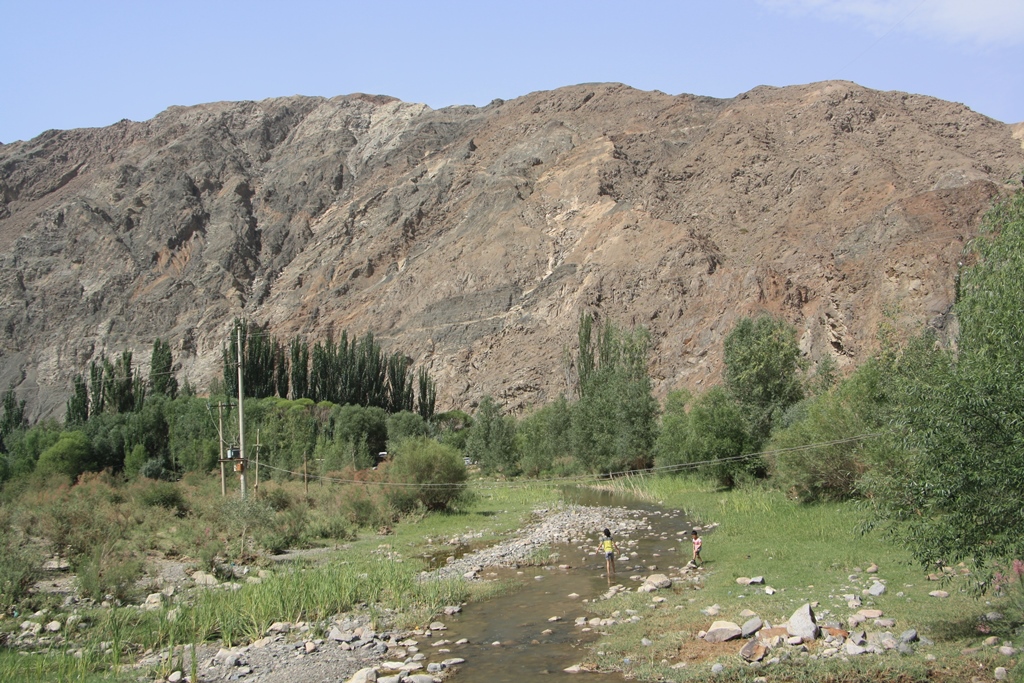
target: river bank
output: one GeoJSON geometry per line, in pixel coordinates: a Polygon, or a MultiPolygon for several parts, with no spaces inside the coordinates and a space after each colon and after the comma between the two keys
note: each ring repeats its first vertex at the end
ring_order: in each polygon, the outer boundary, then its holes
{"type": "MultiPolygon", "coordinates": [[[[579,660],[581,643],[593,641],[599,634],[587,624],[588,603],[613,596],[625,586],[602,577],[603,558],[597,550],[602,528],[611,527],[622,550],[621,571],[646,570],[653,560],[636,552],[652,529],[650,512],[618,506],[592,506],[561,503],[532,511],[530,522],[512,531],[503,541],[458,556],[448,556],[443,566],[421,573],[422,582],[452,579],[520,587],[507,589],[513,605],[496,605],[504,596],[463,605],[449,605],[423,628],[401,629],[393,626],[400,616],[387,610],[365,609],[319,622],[275,623],[263,638],[236,648],[188,647],[143,658],[136,665],[142,669],[158,667],[162,661],[178,659],[186,664],[179,670],[181,677],[197,681],[242,680],[255,682],[363,680],[371,669],[378,680],[424,682],[455,674],[459,681],[489,680],[522,680],[524,666],[557,678],[563,672],[550,666],[556,659],[579,660]],[[537,592],[531,584],[544,582],[541,598],[524,607],[521,603],[537,592]]],[[[379,549],[394,561],[404,561],[387,543],[379,549]]],[[[619,621],[615,617],[601,620],[605,628],[619,621]]]]}
{"type": "MultiPolygon", "coordinates": [[[[935,582],[885,538],[862,532],[862,513],[855,505],[800,506],[775,492],[748,488],[722,493],[697,480],[657,479],[631,483],[629,492],[650,504],[596,495],[586,500],[549,491],[493,491],[483,494],[473,510],[459,515],[427,516],[396,528],[393,533],[307,554],[294,568],[271,567],[269,577],[300,577],[329,566],[374,558],[373,570],[402,569],[389,598],[304,622],[288,620],[287,613],[236,648],[206,645],[143,653],[135,668],[123,668],[123,679],[169,680],[175,675],[195,681],[349,681],[372,669],[380,680],[422,682],[449,677],[467,683],[572,678],[568,671],[604,671],[603,680],[726,681],[869,681],[934,682],[1015,680],[1021,674],[1019,621],[1003,596],[975,597],[973,567],[949,567],[935,582]],[[445,586],[458,601],[426,600],[427,612],[385,606],[415,586],[445,586]],[[702,526],[711,520],[722,525],[705,537],[704,565],[698,572],[687,568],[690,523],[684,509],[702,526]],[[603,527],[611,527],[620,551],[617,574],[609,582],[597,543],[603,527]],[[795,642],[785,628],[806,604],[819,631],[795,642]],[[735,639],[707,635],[727,629],[730,622],[740,632],[735,639]],[[740,651],[753,641],[753,658],[740,651]]],[[[222,585],[199,589],[244,598],[260,586],[222,585]]],[[[28,630],[46,638],[47,615],[40,615],[28,630]]],[[[181,591],[172,600],[186,605],[190,592],[181,591]]]]}

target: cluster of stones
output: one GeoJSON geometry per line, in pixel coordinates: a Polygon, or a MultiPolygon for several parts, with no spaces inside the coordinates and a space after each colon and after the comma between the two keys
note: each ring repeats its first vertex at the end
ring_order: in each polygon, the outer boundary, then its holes
{"type": "MultiPolygon", "coordinates": [[[[867,581],[861,578],[859,568],[848,577],[852,585],[843,588],[860,587],[859,593],[844,593],[830,597],[843,599],[848,608],[858,610],[846,618],[845,624],[832,620],[819,625],[814,609],[819,606],[817,602],[806,603],[796,610],[785,624],[773,627],[748,609],[739,614],[745,619],[742,625],[729,621],[716,621],[696,636],[708,642],[717,643],[743,638],[747,639],[738,652],[741,659],[755,667],[774,664],[797,655],[810,658],[844,658],[870,654],[881,655],[893,651],[909,655],[919,647],[934,644],[929,639],[919,635],[915,629],[906,629],[897,635],[892,630],[896,625],[896,620],[885,616],[882,610],[862,606],[862,601],[883,595],[887,590],[885,579],[877,578],[878,567],[873,564],[863,572],[868,575],[867,581]],[[816,648],[807,647],[821,640],[816,648]]],[[[997,648],[1000,654],[1009,657],[1018,653],[1011,643],[992,637],[985,641],[984,646],[997,648]]],[[[739,577],[736,583],[746,586],[763,584],[763,577],[739,577]]],[[[708,616],[718,616],[721,607],[714,605],[701,611],[708,616]]],[[[993,673],[997,680],[1004,680],[1007,675],[1005,667],[997,667],[993,673]]],[[[948,597],[946,591],[930,591],[929,595],[936,598],[948,597]]],[[[992,612],[987,618],[998,620],[1002,616],[992,612]]],[[[712,671],[723,671],[723,664],[716,664],[712,671]]],[[[969,648],[964,654],[975,652],[980,648],[969,648]]],[[[934,660],[934,655],[926,654],[925,659],[934,660]]],[[[899,598],[904,596],[902,591],[896,594],[899,598]]],[[[823,610],[821,614],[829,614],[829,610],[823,610]]],[[[768,594],[770,586],[763,589],[768,594]]]]}
{"type": "MultiPolygon", "coordinates": [[[[360,669],[349,679],[348,683],[364,683],[375,681],[382,683],[439,683],[441,679],[440,675],[457,665],[466,662],[462,657],[447,657],[438,661],[426,662],[430,658],[419,649],[420,642],[413,637],[408,637],[394,643],[394,648],[390,642],[385,651],[388,657],[392,657],[375,666],[360,669]]],[[[450,645],[463,645],[469,642],[464,638],[452,642],[442,638],[430,643],[435,655],[445,655],[451,653],[450,645]]],[[[429,637],[448,628],[441,622],[434,621],[425,631],[413,631],[412,636],[429,637]]],[[[460,608],[451,606],[444,611],[449,614],[457,613],[460,608]]]]}
{"type": "MultiPolygon", "coordinates": [[[[288,661],[330,654],[331,648],[348,653],[374,665],[361,667],[349,680],[353,682],[376,681],[383,683],[437,683],[442,673],[464,662],[463,658],[450,656],[452,646],[467,644],[468,640],[462,639],[452,642],[436,636],[447,629],[444,623],[436,621],[423,630],[375,632],[366,615],[331,621],[326,638],[316,638],[311,634],[325,631],[326,624],[276,622],[269,627],[264,637],[248,645],[232,648],[223,648],[200,664],[201,677],[205,679],[230,680],[258,680],[258,672],[287,666],[288,661]]],[[[155,653],[143,658],[136,664],[136,668],[154,667],[171,658],[187,660],[189,653],[183,649],[174,653],[167,652],[155,653]]],[[[183,680],[184,672],[176,671],[166,680],[170,683],[183,680]]],[[[444,608],[448,614],[459,613],[461,606],[444,608]]]]}
{"type": "MultiPolygon", "coordinates": [[[[54,647],[73,640],[73,634],[87,629],[91,624],[77,611],[82,607],[100,606],[105,608],[124,607],[120,601],[108,595],[104,600],[80,599],[73,595],[67,595],[63,601],[61,612],[53,615],[47,610],[37,612],[21,622],[19,632],[6,644],[25,650],[54,647]]],[[[135,608],[141,611],[153,611],[165,608],[175,597],[180,589],[172,584],[157,592],[151,593],[135,608]]],[[[198,570],[192,577],[194,587],[217,587],[229,590],[238,590],[242,585],[237,581],[221,581],[214,576],[198,570]]],[[[43,566],[44,570],[52,572],[62,572],[70,569],[67,561],[58,557],[48,560],[43,566]]],[[[247,583],[259,583],[269,574],[261,570],[257,575],[240,577],[247,583]]],[[[112,645],[108,642],[102,642],[97,646],[101,654],[110,654],[112,645]]],[[[86,648],[74,648],[69,651],[76,656],[83,656],[86,648]]],[[[177,616],[177,610],[172,608],[167,613],[168,620],[173,621],[177,616]]]]}
{"type": "MultiPolygon", "coordinates": [[[[77,613],[61,615],[51,619],[48,610],[42,610],[33,614],[20,623],[18,634],[7,640],[6,645],[28,650],[58,646],[64,643],[69,632],[87,628],[87,622],[77,613]]],[[[73,652],[80,657],[84,651],[80,649],[73,652]]],[[[109,644],[103,642],[101,649],[109,649],[109,644]]]]}
{"type": "Polygon", "coordinates": [[[619,534],[640,528],[646,524],[646,520],[636,518],[637,512],[621,508],[566,505],[557,510],[543,509],[534,512],[542,518],[539,522],[516,531],[508,540],[459,558],[449,557],[446,565],[432,572],[424,572],[424,576],[436,576],[442,578],[461,576],[470,580],[478,579],[484,567],[518,567],[533,563],[538,551],[555,544],[570,544],[589,539],[596,546],[598,536],[603,528],[612,526],[619,534]]]}
{"type": "MultiPolygon", "coordinates": [[[[795,611],[786,623],[774,627],[747,609],[739,614],[747,620],[741,625],[728,621],[716,621],[706,630],[697,635],[707,642],[718,643],[743,638],[748,639],[739,650],[739,657],[756,666],[777,663],[796,654],[815,658],[846,657],[872,653],[881,655],[893,649],[908,654],[913,652],[913,643],[932,644],[910,628],[897,636],[887,631],[846,630],[835,622],[819,625],[811,603],[806,603],[795,611]],[[808,645],[822,639],[822,646],[812,653],[808,645]]],[[[883,619],[881,610],[862,609],[850,618],[850,623],[859,625],[872,618],[877,628],[892,628],[896,622],[891,619],[883,619]]],[[[704,613],[717,614],[717,606],[711,606],[704,613]]]]}

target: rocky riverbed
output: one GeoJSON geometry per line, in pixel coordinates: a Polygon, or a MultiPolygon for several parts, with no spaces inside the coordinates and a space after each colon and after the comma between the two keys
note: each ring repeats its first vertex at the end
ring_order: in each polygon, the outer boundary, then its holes
{"type": "MultiPolygon", "coordinates": [[[[283,624],[261,641],[239,648],[207,655],[198,672],[200,681],[243,680],[258,683],[283,683],[287,681],[359,681],[372,679],[387,682],[425,683],[442,679],[464,661],[457,653],[472,634],[453,639],[446,637],[447,626],[439,620],[426,629],[373,632],[368,615],[346,615],[327,624],[283,624]],[[327,632],[327,637],[312,637],[316,632],[327,632]]],[[[533,522],[515,531],[504,541],[458,558],[451,556],[444,566],[422,574],[424,580],[462,576],[468,580],[482,580],[487,569],[520,567],[535,564],[550,546],[572,543],[582,548],[595,547],[602,529],[608,527],[618,536],[626,537],[648,526],[643,513],[625,508],[562,505],[535,511],[533,522]]],[[[453,604],[444,611],[450,615],[462,610],[453,604]]]]}
{"type": "Polygon", "coordinates": [[[450,556],[445,566],[431,572],[424,572],[424,577],[434,576],[444,578],[460,575],[471,580],[479,579],[481,570],[488,567],[516,567],[536,563],[540,555],[547,547],[562,544],[577,545],[588,542],[596,548],[603,528],[609,528],[615,536],[626,535],[648,524],[641,512],[618,507],[597,507],[577,505],[566,505],[555,508],[538,509],[535,513],[537,521],[517,531],[508,539],[495,545],[458,558],[450,556]]]}
{"type": "MultiPolygon", "coordinates": [[[[443,619],[462,610],[460,605],[451,605],[427,628],[408,630],[393,629],[382,623],[389,621],[389,614],[348,613],[324,622],[276,622],[259,641],[228,649],[207,644],[196,647],[182,646],[170,651],[145,653],[134,665],[140,673],[157,670],[167,672],[154,680],[211,682],[216,681],[250,681],[254,683],[282,683],[294,681],[353,681],[370,680],[417,683],[439,681],[465,661],[457,653],[473,634],[448,639],[443,619]]],[[[522,567],[537,563],[551,546],[569,544],[586,554],[595,552],[602,529],[608,526],[627,549],[627,536],[643,533],[649,526],[644,513],[620,507],[598,507],[579,505],[561,505],[536,510],[532,522],[515,531],[504,541],[458,558],[451,556],[443,567],[422,573],[423,580],[461,576],[468,580],[482,580],[489,569],[522,567]]],[[[197,571],[184,585],[157,601],[151,596],[147,603],[163,602],[187,589],[215,590],[241,587],[233,582],[219,584],[211,575],[197,571]]],[[[41,614],[23,629],[24,641],[47,637],[46,620],[52,618],[41,614]]]]}

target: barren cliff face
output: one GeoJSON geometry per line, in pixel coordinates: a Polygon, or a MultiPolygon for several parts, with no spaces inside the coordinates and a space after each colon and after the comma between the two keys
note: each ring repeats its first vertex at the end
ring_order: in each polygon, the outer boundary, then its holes
{"type": "Polygon", "coordinates": [[[879,324],[887,314],[904,331],[947,326],[957,263],[991,200],[1020,183],[1024,151],[1012,128],[952,103],[904,93],[872,91],[844,81],[786,88],[761,87],[730,100],[637,91],[618,84],[580,85],[475,107],[434,109],[385,97],[291,98],[170,109],[148,122],[43,134],[34,140],[0,147],[0,390],[13,383],[34,417],[62,414],[71,379],[94,358],[130,347],[145,368],[154,337],[170,340],[180,372],[202,390],[219,372],[220,350],[235,315],[266,324],[283,340],[371,330],[391,349],[402,349],[439,379],[439,410],[470,405],[487,392],[514,410],[549,400],[564,390],[563,349],[572,345],[580,311],[652,330],[651,370],[660,395],[680,386],[698,390],[718,380],[722,339],[738,317],[766,310],[795,325],[810,362],[831,354],[842,367],[856,364],[872,351],[879,324]]]}

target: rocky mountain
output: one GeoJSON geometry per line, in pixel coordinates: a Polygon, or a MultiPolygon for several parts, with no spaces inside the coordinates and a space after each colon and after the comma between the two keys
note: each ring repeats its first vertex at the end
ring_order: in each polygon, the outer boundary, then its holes
{"type": "Polygon", "coordinates": [[[651,370],[659,395],[683,386],[697,391],[718,380],[724,338],[738,317],[767,310],[792,322],[811,366],[827,354],[849,369],[871,352],[884,317],[906,332],[928,325],[947,330],[957,264],[991,200],[1019,186],[1024,160],[1020,131],[956,104],[914,94],[873,91],[845,81],[783,88],[760,87],[729,100],[638,91],[619,84],[583,84],[477,107],[430,108],[382,96],[300,97],[170,108],[150,121],[44,134],[0,147],[0,389],[13,384],[33,416],[62,416],[72,374],[84,371],[90,360],[131,348],[145,369],[154,338],[170,340],[181,375],[202,390],[219,374],[220,351],[236,315],[267,325],[281,339],[373,331],[388,349],[402,349],[439,380],[439,409],[470,406],[487,392],[514,410],[547,401],[564,391],[563,350],[572,345],[582,310],[624,326],[644,325],[652,332],[651,370]]]}

